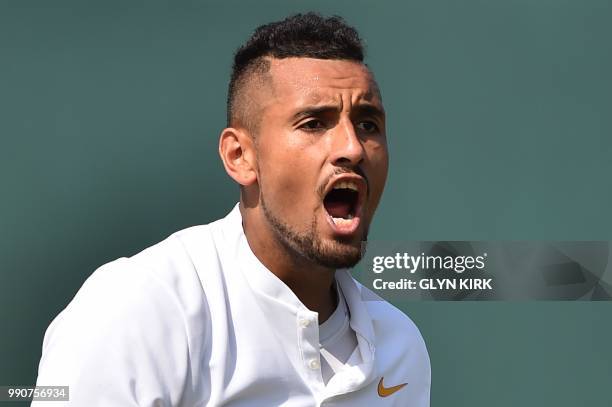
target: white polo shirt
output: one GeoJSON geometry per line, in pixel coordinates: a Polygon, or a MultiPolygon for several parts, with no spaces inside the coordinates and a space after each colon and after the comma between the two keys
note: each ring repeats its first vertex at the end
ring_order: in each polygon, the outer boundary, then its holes
{"type": "MultiPolygon", "coordinates": [[[[70,406],[245,406],[252,407],[291,406],[386,406],[419,407],[428,406],[431,380],[429,357],[422,337],[410,319],[390,304],[381,300],[354,280],[347,271],[336,271],[336,281],[345,297],[350,317],[350,327],[356,333],[359,363],[340,370],[325,385],[321,372],[318,314],[305,307],[292,291],[262,264],[251,251],[243,231],[241,216],[237,205],[228,216],[210,224],[186,229],[130,258],[122,258],[101,267],[90,276],[69,305],[52,322],[45,335],[37,385],[70,385],[70,406]]],[[[33,407],[47,405],[34,402],[33,407]]]]}

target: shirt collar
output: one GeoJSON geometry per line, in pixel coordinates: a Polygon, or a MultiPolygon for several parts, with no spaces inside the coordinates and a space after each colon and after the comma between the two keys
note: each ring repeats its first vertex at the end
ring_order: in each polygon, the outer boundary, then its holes
{"type": "Polygon", "coordinates": [[[238,203],[226,218],[229,228],[234,234],[233,238],[238,247],[237,254],[239,258],[237,259],[244,271],[245,276],[254,290],[268,299],[285,307],[295,313],[299,310],[306,308],[289,287],[273,273],[264,266],[251,250],[242,226],[242,219],[238,203]]]}
{"type": "MultiPolygon", "coordinates": [[[[243,265],[246,277],[252,288],[269,301],[287,310],[294,314],[308,310],[305,306],[287,285],[282,282],[277,276],[265,267],[252,251],[243,230],[242,219],[238,204],[237,204],[225,219],[238,244],[239,262],[243,265]]],[[[367,342],[367,347],[359,345],[363,354],[367,349],[367,354],[373,353],[375,341],[374,330],[371,317],[364,303],[360,287],[350,274],[349,270],[336,270],[335,278],[345,297],[350,316],[350,324],[352,329],[362,338],[367,342]]],[[[367,360],[366,353],[363,360],[367,360]]]]}

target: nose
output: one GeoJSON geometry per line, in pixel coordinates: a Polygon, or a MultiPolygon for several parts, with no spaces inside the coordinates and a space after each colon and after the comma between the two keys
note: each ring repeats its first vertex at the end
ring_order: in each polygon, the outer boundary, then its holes
{"type": "Polygon", "coordinates": [[[333,133],[331,160],[334,165],[343,166],[354,167],[360,164],[364,158],[365,153],[363,145],[355,130],[353,123],[349,120],[341,120],[333,133]]]}

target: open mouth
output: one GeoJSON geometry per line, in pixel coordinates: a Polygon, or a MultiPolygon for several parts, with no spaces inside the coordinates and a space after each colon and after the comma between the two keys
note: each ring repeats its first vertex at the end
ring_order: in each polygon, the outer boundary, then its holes
{"type": "Polygon", "coordinates": [[[359,219],[361,196],[360,192],[363,188],[361,183],[355,180],[338,180],[324,197],[323,204],[336,231],[345,233],[352,232],[356,229],[359,223],[359,219]]]}

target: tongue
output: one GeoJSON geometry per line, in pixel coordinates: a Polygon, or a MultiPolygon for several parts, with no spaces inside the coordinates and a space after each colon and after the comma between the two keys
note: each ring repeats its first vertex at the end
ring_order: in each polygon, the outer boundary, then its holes
{"type": "Polygon", "coordinates": [[[332,202],[327,202],[325,206],[327,211],[332,217],[339,218],[348,218],[350,211],[351,207],[350,203],[339,201],[334,201],[332,202]]]}

